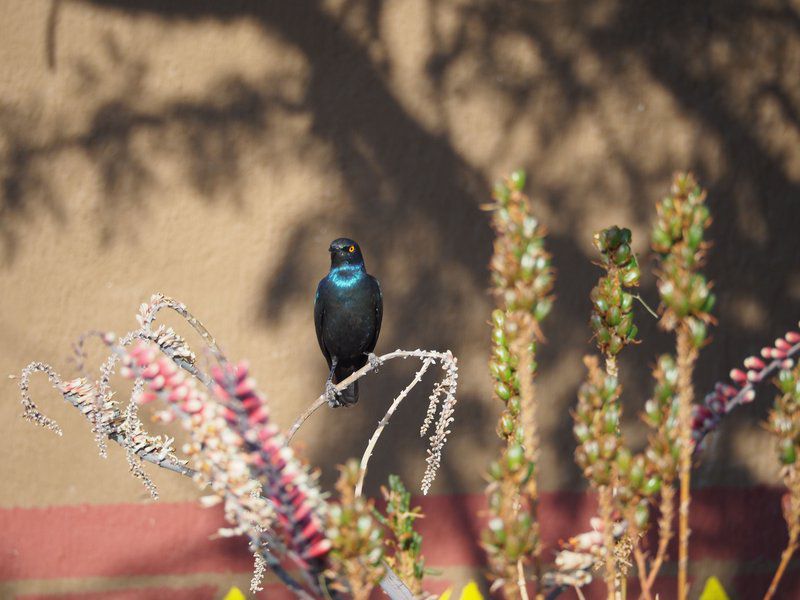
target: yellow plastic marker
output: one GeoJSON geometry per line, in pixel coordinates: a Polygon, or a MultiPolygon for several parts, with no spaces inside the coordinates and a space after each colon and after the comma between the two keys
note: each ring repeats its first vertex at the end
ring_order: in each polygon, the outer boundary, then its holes
{"type": "Polygon", "coordinates": [[[246,600],[245,596],[239,588],[234,586],[227,593],[222,600],[246,600]]]}
{"type": "Polygon", "coordinates": [[[715,576],[710,576],[707,581],[699,600],[729,600],[729,598],[720,582],[715,576]]]}

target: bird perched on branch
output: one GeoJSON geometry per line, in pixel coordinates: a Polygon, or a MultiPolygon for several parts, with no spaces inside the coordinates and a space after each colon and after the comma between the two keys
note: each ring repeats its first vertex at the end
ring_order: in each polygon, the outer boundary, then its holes
{"type": "Polygon", "coordinates": [[[361,251],[357,243],[349,238],[338,238],[330,244],[331,267],[328,275],[319,282],[315,298],[314,317],[317,339],[330,370],[325,389],[326,398],[331,407],[353,405],[358,399],[358,381],[354,382],[341,392],[337,391],[334,384],[342,381],[367,363],[377,360],[373,352],[380,332],[383,308],[382,294],[378,280],[367,273],[361,251]]]}

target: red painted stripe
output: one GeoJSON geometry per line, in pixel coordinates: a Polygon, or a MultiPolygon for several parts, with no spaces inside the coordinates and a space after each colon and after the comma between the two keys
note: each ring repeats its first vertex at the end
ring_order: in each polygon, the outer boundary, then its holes
{"type": "MultiPolygon", "coordinates": [[[[0,510],[0,581],[77,577],[116,577],[136,575],[176,575],[198,573],[247,573],[252,567],[252,559],[241,539],[209,539],[223,522],[220,509],[202,509],[196,503],[96,505],[72,507],[57,506],[37,509],[16,508],[0,510]]],[[[691,557],[739,561],[778,560],[787,536],[780,508],[781,490],[756,487],[743,489],[712,488],[693,493],[691,557]]],[[[478,544],[481,521],[476,515],[486,506],[482,495],[443,495],[416,499],[427,517],[419,521],[427,563],[432,566],[482,565],[484,556],[478,544]]],[[[541,534],[546,547],[545,557],[550,558],[558,540],[585,530],[595,510],[595,500],[591,495],[567,492],[542,494],[540,505],[541,534]]]]}
{"type": "MultiPolygon", "coordinates": [[[[228,590],[219,588],[213,585],[183,588],[165,587],[143,587],[134,589],[112,590],[96,592],[38,594],[16,595],[13,600],[151,600],[155,598],[162,598],[170,600],[218,600],[224,597],[228,590]]],[[[255,596],[260,599],[277,600],[295,600],[296,596],[287,590],[287,588],[279,584],[263,585],[264,590],[255,596]]],[[[251,593],[247,592],[247,597],[252,597],[251,593]]]]}
{"type": "Polygon", "coordinates": [[[15,600],[149,600],[155,598],[163,598],[171,600],[218,600],[220,594],[216,586],[205,586],[186,588],[152,587],[124,590],[114,590],[98,592],[87,592],[64,594],[43,594],[21,595],[15,596],[15,600]]]}
{"type": "Polygon", "coordinates": [[[252,568],[252,559],[241,539],[208,539],[223,523],[220,510],[207,510],[194,503],[156,503],[146,504],[60,506],[30,509],[13,508],[0,511],[0,580],[61,578],[74,577],[187,574],[194,573],[246,572],[252,568]]]}

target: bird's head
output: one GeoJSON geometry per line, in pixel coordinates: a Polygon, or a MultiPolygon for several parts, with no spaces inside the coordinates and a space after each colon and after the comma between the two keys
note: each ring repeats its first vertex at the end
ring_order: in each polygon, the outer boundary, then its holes
{"type": "Polygon", "coordinates": [[[334,267],[345,265],[363,265],[363,257],[360,249],[357,243],[351,239],[347,238],[338,238],[331,243],[329,249],[331,257],[331,266],[334,267]]]}

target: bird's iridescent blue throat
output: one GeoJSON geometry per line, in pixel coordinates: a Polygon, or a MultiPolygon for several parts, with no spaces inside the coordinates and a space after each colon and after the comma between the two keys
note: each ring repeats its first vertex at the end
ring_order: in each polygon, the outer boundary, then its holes
{"type": "Polygon", "coordinates": [[[329,278],[336,287],[348,288],[354,285],[366,275],[365,268],[363,264],[343,264],[332,267],[329,274],[329,278]]]}

